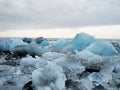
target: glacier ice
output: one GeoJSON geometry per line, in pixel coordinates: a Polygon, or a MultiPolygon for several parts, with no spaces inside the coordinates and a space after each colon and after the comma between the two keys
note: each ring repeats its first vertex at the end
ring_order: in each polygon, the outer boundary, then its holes
{"type": "Polygon", "coordinates": [[[89,69],[91,69],[100,70],[103,65],[105,64],[103,58],[100,56],[94,54],[87,50],[84,50],[80,52],[75,53],[77,54],[73,56],[75,57],[74,58],[79,61],[82,65],[89,69]]]}
{"type": "Polygon", "coordinates": [[[54,52],[47,52],[43,54],[42,57],[43,59],[51,61],[58,59],[56,58],[66,57],[66,54],[54,52]]]}
{"type": "Polygon", "coordinates": [[[46,47],[42,48],[44,47],[40,47],[37,45],[33,44],[31,45],[25,45],[19,46],[12,50],[13,53],[21,55],[21,54],[24,55],[28,54],[32,56],[36,56],[34,55],[40,56],[45,53],[50,51],[50,49],[46,47]]]}
{"type": "Polygon", "coordinates": [[[113,70],[117,73],[120,73],[120,65],[116,65],[115,68],[115,70],[113,70]]]}
{"type": "Polygon", "coordinates": [[[62,38],[58,40],[52,45],[56,47],[61,47],[65,46],[68,42],[69,41],[63,38],[62,38]]]}
{"type": "Polygon", "coordinates": [[[60,39],[53,43],[53,41],[47,42],[46,43],[47,39],[41,38],[33,39],[31,42],[31,39],[27,38],[23,40],[24,39],[4,39],[0,41],[0,88],[1,90],[1,86],[12,86],[21,87],[23,90],[23,87],[27,85],[29,88],[28,83],[31,82],[31,88],[38,90],[119,90],[120,88],[120,77],[119,79],[120,73],[120,56],[117,51],[118,46],[118,42],[115,41],[113,47],[112,44],[114,43],[108,43],[109,41],[108,42],[103,40],[95,40],[94,37],[84,33],[80,33],[82,34],[77,34],[75,38],[69,41],[70,40],[64,39],[60,39]],[[10,51],[9,53],[3,51],[10,51]],[[7,57],[11,59],[6,59],[7,57]],[[12,65],[15,63],[17,65],[12,65]],[[8,66],[11,65],[13,66],[8,66]]]}
{"type": "Polygon", "coordinates": [[[75,53],[76,49],[78,51],[82,51],[84,49],[88,46],[95,41],[94,37],[90,35],[83,33],[79,33],[81,34],[77,34],[74,38],[68,45],[67,47],[71,50],[72,53],[75,53]]]}
{"type": "Polygon", "coordinates": [[[43,46],[49,46],[49,44],[48,40],[44,40],[38,45],[43,46]]]}
{"type": "Polygon", "coordinates": [[[36,89],[40,90],[38,89],[44,90],[48,90],[49,87],[49,90],[63,90],[65,87],[65,82],[66,78],[63,72],[62,68],[52,63],[49,63],[46,67],[42,69],[38,69],[32,72],[32,78],[33,84],[36,88],[36,89]]]}
{"type": "Polygon", "coordinates": [[[27,56],[29,57],[22,58],[20,62],[21,70],[21,72],[25,73],[29,73],[28,74],[33,72],[31,71],[33,71],[38,68],[42,68],[47,65],[47,63],[44,59],[44,61],[38,57],[34,58],[31,57],[31,56],[27,56]]]}
{"type": "Polygon", "coordinates": [[[16,72],[16,68],[12,66],[4,65],[0,65],[0,77],[3,76],[12,76],[14,72],[15,73],[16,72]]]}
{"type": "Polygon", "coordinates": [[[93,53],[101,56],[106,56],[117,55],[118,53],[116,49],[109,43],[103,40],[99,40],[97,41],[96,41],[86,48],[86,50],[88,50],[93,53]]]}
{"type": "Polygon", "coordinates": [[[58,58],[56,61],[57,65],[61,66],[64,70],[64,68],[70,70],[70,72],[72,72],[76,74],[81,74],[84,70],[85,72],[85,67],[83,66],[79,63],[73,59],[64,57],[60,57],[62,58],[58,58]]]}
{"type": "Polygon", "coordinates": [[[16,46],[23,45],[27,45],[27,43],[23,42],[22,39],[4,39],[6,40],[1,40],[0,43],[0,51],[9,51],[13,50],[16,46]]]}
{"type": "Polygon", "coordinates": [[[20,39],[12,39],[12,43],[10,45],[10,51],[14,49],[16,46],[22,45],[26,45],[28,44],[22,41],[24,40],[20,39]]]}
{"type": "Polygon", "coordinates": [[[88,76],[88,79],[92,81],[95,86],[99,86],[100,85],[104,87],[106,89],[108,89],[109,85],[107,84],[110,83],[112,80],[112,73],[114,69],[114,67],[112,66],[106,66],[102,69],[101,70],[99,73],[94,72],[88,76]]]}
{"type": "Polygon", "coordinates": [[[10,39],[4,39],[0,41],[0,51],[9,51],[10,49],[10,45],[12,42],[12,40],[10,39]]]}
{"type": "Polygon", "coordinates": [[[23,38],[23,41],[29,44],[30,43],[34,40],[31,38],[23,38]]]}

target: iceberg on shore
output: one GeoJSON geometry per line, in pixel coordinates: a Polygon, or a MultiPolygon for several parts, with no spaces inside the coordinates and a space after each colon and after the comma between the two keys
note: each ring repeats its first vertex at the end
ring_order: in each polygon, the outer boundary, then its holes
{"type": "Polygon", "coordinates": [[[86,50],[88,50],[93,53],[97,55],[104,56],[108,56],[117,55],[118,53],[116,49],[112,46],[113,45],[103,40],[99,40],[97,41],[96,41],[86,48],[86,50]]]}
{"type": "Polygon", "coordinates": [[[42,69],[38,69],[33,72],[32,74],[32,78],[33,84],[36,88],[36,89],[41,90],[63,90],[65,87],[65,82],[66,78],[63,72],[62,68],[54,64],[50,63],[46,66],[46,67],[42,69]]]}
{"type": "Polygon", "coordinates": [[[22,41],[24,40],[20,39],[4,39],[6,40],[1,40],[0,43],[0,51],[11,51],[17,46],[22,45],[26,45],[28,44],[22,41]]]}
{"type": "Polygon", "coordinates": [[[75,53],[75,51],[81,51],[87,47],[96,40],[95,39],[93,36],[83,33],[79,33],[81,34],[77,34],[68,45],[67,47],[71,50],[72,53],[75,53]]]}

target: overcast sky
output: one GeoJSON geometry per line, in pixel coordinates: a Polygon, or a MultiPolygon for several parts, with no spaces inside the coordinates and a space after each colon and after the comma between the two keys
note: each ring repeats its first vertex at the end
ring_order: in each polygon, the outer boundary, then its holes
{"type": "Polygon", "coordinates": [[[28,30],[32,29],[39,30],[46,29],[65,28],[76,28],[90,26],[109,25],[120,25],[120,0],[0,0],[0,31],[11,30],[28,30]]]}
{"type": "Polygon", "coordinates": [[[0,30],[9,29],[28,29],[51,28],[57,28],[76,27],[84,26],[99,25],[113,25],[120,24],[120,0],[0,0],[0,30]]]}

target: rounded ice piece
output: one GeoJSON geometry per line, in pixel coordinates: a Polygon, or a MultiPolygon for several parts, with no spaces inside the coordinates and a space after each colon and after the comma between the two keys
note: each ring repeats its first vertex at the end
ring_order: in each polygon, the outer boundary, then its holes
{"type": "Polygon", "coordinates": [[[90,45],[90,46],[85,49],[88,50],[93,53],[101,56],[108,56],[117,55],[118,53],[116,49],[112,46],[113,45],[103,40],[99,40],[97,41],[96,41],[90,45]]]}
{"type": "Polygon", "coordinates": [[[62,47],[66,45],[68,42],[66,39],[62,38],[58,40],[52,45],[58,47],[62,47]]]}
{"type": "Polygon", "coordinates": [[[37,89],[41,88],[39,89],[43,90],[47,90],[49,88],[49,90],[63,90],[65,86],[65,82],[66,78],[63,72],[61,67],[60,67],[55,64],[49,63],[51,64],[47,65],[44,69],[39,69],[35,70],[32,74],[32,78],[33,84],[36,88],[37,89]],[[46,87],[47,89],[45,89],[46,87]]]}
{"type": "Polygon", "coordinates": [[[94,37],[90,35],[83,33],[79,33],[81,34],[77,34],[74,38],[70,43],[69,45],[68,43],[68,48],[70,49],[72,53],[75,53],[75,51],[81,51],[87,47],[92,43],[95,41],[94,37]]]}

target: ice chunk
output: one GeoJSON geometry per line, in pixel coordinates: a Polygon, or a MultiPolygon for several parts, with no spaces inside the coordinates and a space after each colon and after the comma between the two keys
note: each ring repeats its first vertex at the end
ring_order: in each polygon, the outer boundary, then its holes
{"type": "Polygon", "coordinates": [[[65,39],[63,38],[58,40],[52,45],[56,47],[63,47],[64,46],[69,42],[65,39]]]}
{"type": "Polygon", "coordinates": [[[39,44],[44,40],[46,40],[42,37],[39,37],[35,39],[36,43],[39,44]]]}
{"type": "Polygon", "coordinates": [[[20,39],[12,39],[12,43],[10,45],[10,51],[14,49],[16,46],[22,45],[26,45],[28,44],[22,41],[24,40],[20,39]]]}
{"type": "Polygon", "coordinates": [[[40,57],[34,58],[33,58],[30,56],[29,56],[25,58],[22,58],[20,64],[21,68],[21,72],[26,73],[33,73],[31,72],[38,68],[43,68],[46,64],[47,66],[47,63],[44,59],[44,61],[39,58],[40,57]]]}
{"type": "Polygon", "coordinates": [[[70,43],[68,46],[68,48],[72,51],[70,52],[75,53],[76,49],[78,51],[82,51],[84,49],[88,46],[95,41],[94,37],[90,35],[84,33],[80,33],[79,35],[78,33],[70,43]]]}
{"type": "Polygon", "coordinates": [[[15,86],[20,87],[22,88],[27,82],[31,81],[31,75],[21,74],[19,75],[14,75],[10,81],[10,82],[14,82],[15,84],[15,86]]]}
{"type": "Polygon", "coordinates": [[[74,58],[77,60],[83,65],[87,68],[89,69],[100,70],[103,65],[105,64],[103,58],[100,56],[94,54],[87,50],[83,50],[82,52],[77,52],[75,56],[74,54],[74,58]]]}
{"type": "Polygon", "coordinates": [[[93,43],[88,47],[85,49],[88,50],[93,53],[101,56],[106,56],[117,55],[118,53],[116,49],[109,43],[103,40],[99,40],[93,43]]]}
{"type": "Polygon", "coordinates": [[[49,44],[48,40],[44,40],[38,45],[43,46],[49,46],[49,44]]]}
{"type": "Polygon", "coordinates": [[[14,72],[15,73],[16,72],[16,68],[12,66],[2,65],[0,65],[0,77],[3,76],[12,76],[14,72]]]}
{"type": "Polygon", "coordinates": [[[117,73],[120,73],[120,65],[116,65],[115,68],[115,70],[113,70],[117,73]]]}
{"type": "Polygon", "coordinates": [[[83,66],[79,63],[73,59],[64,57],[63,59],[63,57],[61,58],[56,59],[57,66],[58,65],[62,67],[67,69],[76,74],[81,74],[84,70],[85,72],[85,67],[83,66]]]}
{"type": "Polygon", "coordinates": [[[34,40],[31,38],[23,38],[23,41],[29,44],[30,43],[34,40]]]}
{"type": "Polygon", "coordinates": [[[10,39],[4,39],[0,41],[0,51],[9,51],[10,49],[10,45],[12,42],[12,40],[10,39]]]}
{"type": "Polygon", "coordinates": [[[23,45],[28,45],[20,39],[3,39],[5,40],[1,40],[0,43],[0,51],[9,51],[13,50],[16,46],[23,45]]]}
{"type": "Polygon", "coordinates": [[[33,84],[37,89],[46,90],[63,90],[65,87],[65,82],[66,78],[63,72],[61,67],[60,67],[55,64],[50,63],[42,70],[43,69],[38,69],[33,72],[32,74],[32,78],[33,84]],[[45,89],[46,88],[48,89],[45,89]]]}
{"type": "Polygon", "coordinates": [[[37,46],[39,45],[21,45],[23,46],[18,46],[12,51],[13,53],[21,55],[21,54],[24,55],[28,54],[32,56],[36,56],[34,55],[40,56],[45,53],[51,50],[48,49],[50,48],[43,47],[45,48],[41,47],[37,46]]]}
{"type": "Polygon", "coordinates": [[[72,79],[66,80],[66,85],[67,89],[65,90],[93,90],[92,87],[93,89],[93,84],[92,83],[89,79],[85,78],[83,79],[74,81],[70,80],[72,79]]]}
{"type": "Polygon", "coordinates": [[[93,86],[94,87],[92,83],[89,79],[85,78],[86,79],[82,79],[81,78],[80,83],[81,88],[78,89],[84,88],[82,89],[84,90],[93,90],[93,86]]]}
{"type": "Polygon", "coordinates": [[[57,59],[57,58],[66,57],[66,55],[62,53],[52,52],[48,52],[44,54],[43,53],[42,58],[43,58],[47,60],[51,60],[50,61],[57,59]]]}
{"type": "Polygon", "coordinates": [[[112,79],[112,72],[114,68],[113,66],[107,66],[103,68],[99,73],[95,73],[95,72],[89,75],[88,78],[88,79],[92,81],[95,86],[97,86],[101,85],[105,88],[107,89],[108,87],[107,83],[108,84],[112,79]]]}

